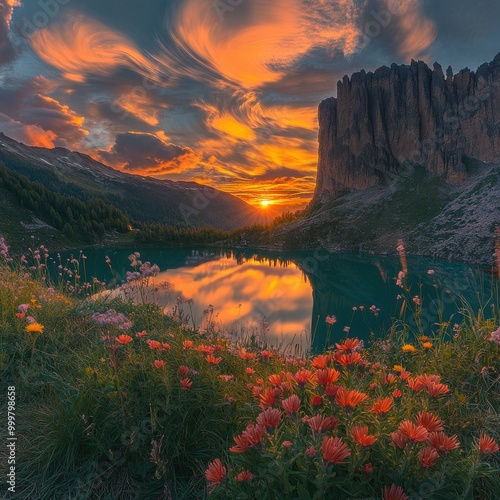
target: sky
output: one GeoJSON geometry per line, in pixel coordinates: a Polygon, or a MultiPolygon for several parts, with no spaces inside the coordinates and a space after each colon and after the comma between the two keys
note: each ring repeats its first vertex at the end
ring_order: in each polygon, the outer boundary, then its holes
{"type": "Polygon", "coordinates": [[[409,64],[412,59],[452,66],[455,72],[465,67],[474,69],[500,52],[500,2],[493,0],[0,0],[0,131],[26,144],[45,147],[64,147],[86,153],[100,161],[125,172],[174,180],[190,180],[213,186],[237,196],[255,206],[267,206],[279,211],[302,209],[313,196],[317,163],[317,105],[325,98],[335,96],[337,80],[362,69],[369,71],[390,63],[409,64]]]}

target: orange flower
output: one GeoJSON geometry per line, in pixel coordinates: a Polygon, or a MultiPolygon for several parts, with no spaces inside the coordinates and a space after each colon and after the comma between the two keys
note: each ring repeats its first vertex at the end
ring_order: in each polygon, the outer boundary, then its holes
{"type": "Polygon", "coordinates": [[[269,359],[273,357],[273,353],[271,351],[267,350],[264,350],[260,352],[261,357],[264,359],[269,359]]]}
{"type": "Polygon", "coordinates": [[[162,343],[161,346],[162,350],[169,351],[171,350],[171,348],[170,344],[166,343],[162,343]]]}
{"type": "Polygon", "coordinates": [[[434,397],[438,397],[443,395],[449,392],[449,388],[448,385],[439,383],[430,383],[427,387],[427,389],[429,396],[434,397]]]}
{"type": "Polygon", "coordinates": [[[356,338],[348,338],[341,344],[335,343],[336,347],[338,350],[347,351],[347,350],[351,351],[357,347],[360,341],[356,338]]]}
{"type": "Polygon", "coordinates": [[[212,492],[216,486],[221,485],[225,478],[227,473],[227,469],[223,465],[220,459],[216,459],[209,464],[208,468],[205,472],[205,477],[209,483],[208,485],[212,492]]]}
{"type": "Polygon", "coordinates": [[[426,441],[429,433],[426,428],[419,425],[417,425],[412,422],[408,420],[404,420],[399,427],[399,432],[410,440],[418,442],[422,442],[426,441]]]}
{"type": "Polygon", "coordinates": [[[389,487],[384,487],[382,491],[382,500],[408,500],[409,496],[405,494],[403,488],[393,484],[389,487]]]}
{"type": "Polygon", "coordinates": [[[485,455],[489,455],[498,452],[500,449],[497,443],[494,439],[489,436],[485,434],[481,434],[479,439],[478,448],[479,452],[485,455]]]}
{"type": "Polygon", "coordinates": [[[280,385],[283,381],[283,380],[282,376],[275,374],[273,374],[268,377],[268,380],[272,386],[276,387],[280,385]]]}
{"type": "Polygon", "coordinates": [[[406,370],[402,370],[404,371],[401,371],[399,377],[401,381],[406,381],[410,376],[411,374],[412,373],[406,370]]]}
{"type": "Polygon", "coordinates": [[[250,445],[247,439],[241,435],[237,435],[239,436],[233,436],[233,439],[235,442],[237,444],[228,449],[230,452],[237,453],[243,453],[249,449],[250,445]]]}
{"type": "Polygon", "coordinates": [[[147,331],[144,330],[140,332],[137,332],[135,336],[138,338],[141,338],[147,335],[148,334],[147,331]]]}
{"type": "Polygon", "coordinates": [[[337,362],[343,366],[347,366],[360,363],[362,360],[362,358],[358,352],[353,352],[346,354],[342,354],[336,357],[337,362]]]}
{"type": "Polygon", "coordinates": [[[44,325],[41,324],[37,322],[36,322],[28,324],[25,328],[26,332],[31,333],[40,333],[40,334],[44,332],[44,325]]]}
{"type": "Polygon", "coordinates": [[[311,402],[312,406],[317,407],[322,405],[323,401],[322,395],[316,394],[312,397],[311,402]]]}
{"type": "Polygon", "coordinates": [[[248,367],[245,369],[245,373],[248,375],[253,375],[255,372],[256,371],[252,368],[248,367]]]}
{"type": "Polygon", "coordinates": [[[456,435],[449,437],[443,432],[431,432],[427,439],[428,446],[434,449],[439,452],[447,453],[452,450],[459,447],[460,444],[458,440],[456,435]]]}
{"type": "Polygon", "coordinates": [[[408,441],[407,437],[399,431],[395,432],[391,432],[391,439],[393,444],[397,447],[403,450],[408,442],[408,441]]]}
{"type": "Polygon", "coordinates": [[[298,410],[300,408],[301,402],[300,398],[296,395],[293,395],[281,401],[281,405],[287,414],[295,414],[298,410]]]}
{"type": "Polygon", "coordinates": [[[236,480],[239,482],[249,481],[253,479],[253,474],[249,471],[247,470],[240,473],[236,476],[236,480]]]}
{"type": "Polygon", "coordinates": [[[131,336],[124,334],[122,334],[116,338],[116,340],[119,344],[123,345],[127,344],[133,340],[131,336]]]}
{"type": "Polygon", "coordinates": [[[365,394],[355,390],[349,390],[345,387],[341,387],[337,392],[335,398],[336,403],[341,406],[351,409],[353,408],[365,400],[368,396],[365,394]]]}
{"type": "Polygon", "coordinates": [[[317,380],[320,385],[325,387],[333,384],[337,381],[340,376],[340,372],[334,369],[330,368],[322,369],[316,371],[316,376],[317,380]]]}
{"type": "Polygon", "coordinates": [[[257,356],[257,354],[248,352],[247,351],[245,348],[242,348],[238,353],[239,357],[243,360],[248,360],[255,359],[257,356]]]}
{"type": "Polygon", "coordinates": [[[319,414],[309,418],[308,417],[307,422],[313,432],[314,435],[319,434],[323,431],[333,428],[338,425],[340,421],[336,418],[331,416],[325,417],[325,415],[319,414]]]}
{"type": "Polygon", "coordinates": [[[394,398],[401,398],[403,396],[403,392],[399,389],[395,389],[392,394],[394,398]]]}
{"type": "Polygon", "coordinates": [[[262,407],[269,406],[273,406],[275,403],[276,394],[275,393],[275,389],[271,388],[267,388],[259,395],[260,401],[260,406],[262,407]]]}
{"type": "Polygon", "coordinates": [[[361,446],[363,447],[370,446],[378,440],[372,435],[368,435],[368,426],[357,426],[352,428],[350,434],[353,440],[361,446]]]}
{"type": "Polygon", "coordinates": [[[441,420],[435,415],[426,411],[422,411],[417,415],[416,420],[417,424],[421,426],[426,428],[430,432],[444,431],[441,420]]]}
{"type": "Polygon", "coordinates": [[[212,354],[215,352],[215,348],[216,347],[212,346],[201,345],[197,347],[196,350],[204,353],[205,354],[212,354]]]}
{"type": "Polygon", "coordinates": [[[268,430],[275,428],[279,424],[281,417],[281,412],[277,409],[270,407],[258,415],[257,419],[257,423],[264,427],[268,430]]]}
{"type": "Polygon", "coordinates": [[[182,346],[184,350],[188,350],[193,346],[193,342],[189,340],[185,340],[184,342],[183,340],[182,346]]]}
{"type": "Polygon", "coordinates": [[[178,371],[180,375],[184,376],[188,374],[189,372],[189,367],[182,365],[183,366],[179,366],[178,371]]]}
{"type": "Polygon", "coordinates": [[[324,436],[322,444],[322,450],[324,461],[330,463],[334,464],[338,464],[345,463],[342,461],[350,455],[350,451],[346,444],[338,437],[334,438],[324,436]]]}
{"type": "Polygon", "coordinates": [[[340,386],[333,385],[329,385],[325,387],[325,392],[326,396],[332,400],[334,399],[337,393],[340,388],[340,386]]]}
{"type": "Polygon", "coordinates": [[[386,385],[389,385],[395,382],[396,381],[396,377],[395,375],[391,373],[387,374],[384,373],[382,377],[382,383],[386,385]]]}
{"type": "Polygon", "coordinates": [[[216,357],[211,354],[210,354],[206,356],[206,360],[211,364],[215,365],[219,364],[222,360],[222,358],[220,357],[216,357]]]}
{"type": "Polygon", "coordinates": [[[162,360],[155,360],[154,362],[154,366],[158,369],[160,369],[166,365],[166,362],[162,360]]]}
{"type": "Polygon", "coordinates": [[[159,348],[161,344],[159,341],[147,339],[146,342],[151,349],[155,349],[159,348]]]}
{"type": "Polygon", "coordinates": [[[438,452],[434,448],[426,447],[421,450],[419,454],[419,462],[421,466],[425,468],[429,468],[435,465],[436,461],[439,457],[438,452]]]}
{"type": "Polygon", "coordinates": [[[300,370],[294,375],[294,379],[299,386],[299,387],[303,388],[307,382],[311,379],[312,372],[308,370],[302,369],[304,370],[300,370]]]}
{"type": "Polygon", "coordinates": [[[311,365],[317,369],[324,368],[326,367],[330,359],[330,356],[321,354],[317,356],[312,360],[311,365]]]}
{"type": "Polygon", "coordinates": [[[187,390],[191,387],[193,383],[192,382],[189,378],[184,378],[180,380],[180,383],[182,390],[187,390]]]}
{"type": "Polygon", "coordinates": [[[370,411],[375,413],[379,415],[383,415],[387,413],[389,411],[393,404],[393,399],[389,397],[386,398],[380,399],[379,399],[374,402],[372,407],[370,411]]]}

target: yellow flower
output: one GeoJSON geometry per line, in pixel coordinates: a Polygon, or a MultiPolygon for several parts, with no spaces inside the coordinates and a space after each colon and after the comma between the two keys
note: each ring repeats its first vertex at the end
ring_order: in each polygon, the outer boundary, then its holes
{"type": "Polygon", "coordinates": [[[44,329],[44,326],[36,322],[34,323],[28,324],[26,327],[26,332],[31,333],[43,333],[44,329]]]}
{"type": "Polygon", "coordinates": [[[402,351],[405,353],[411,353],[415,352],[415,348],[413,345],[409,344],[404,344],[402,347],[402,351]]]}
{"type": "Polygon", "coordinates": [[[423,348],[428,349],[432,348],[433,345],[432,342],[428,341],[427,342],[423,342],[422,345],[423,348]]]}
{"type": "Polygon", "coordinates": [[[38,300],[33,298],[29,300],[31,301],[30,302],[33,304],[35,304],[37,301],[38,300]]]}
{"type": "Polygon", "coordinates": [[[404,369],[403,366],[399,365],[394,365],[393,370],[397,372],[401,372],[405,370],[404,369]]]}
{"type": "Polygon", "coordinates": [[[431,340],[428,338],[430,337],[428,337],[424,335],[425,336],[421,336],[420,335],[419,340],[423,342],[431,340]]]}

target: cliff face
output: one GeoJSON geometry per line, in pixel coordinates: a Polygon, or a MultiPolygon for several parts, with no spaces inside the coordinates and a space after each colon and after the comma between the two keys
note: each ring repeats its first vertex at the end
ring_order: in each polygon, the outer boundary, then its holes
{"type": "Polygon", "coordinates": [[[313,201],[323,201],[345,190],[362,190],[379,184],[406,171],[409,165],[424,165],[430,174],[441,176],[449,183],[463,182],[467,175],[464,160],[469,158],[490,163],[500,163],[500,53],[492,62],[484,64],[475,72],[465,69],[454,75],[450,67],[445,74],[437,62],[431,70],[423,61],[400,66],[394,64],[389,68],[384,66],[373,73],[359,72],[338,82],[337,98],[326,99],[319,105],[319,155],[317,183],[313,201]]]}

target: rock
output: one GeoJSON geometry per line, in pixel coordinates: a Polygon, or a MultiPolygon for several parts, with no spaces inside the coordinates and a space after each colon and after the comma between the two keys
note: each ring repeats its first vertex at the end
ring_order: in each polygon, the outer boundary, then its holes
{"type": "Polygon", "coordinates": [[[383,67],[368,73],[361,71],[338,82],[337,97],[324,100],[319,107],[319,153],[317,182],[313,202],[322,202],[349,190],[363,190],[382,183],[405,170],[408,164],[424,166],[430,174],[443,177],[450,185],[464,182],[467,176],[466,158],[491,163],[500,163],[500,53],[493,62],[484,64],[475,73],[466,68],[454,75],[450,66],[444,76],[442,67],[436,62],[431,70],[423,61],[411,61],[410,65],[383,67]]]}

